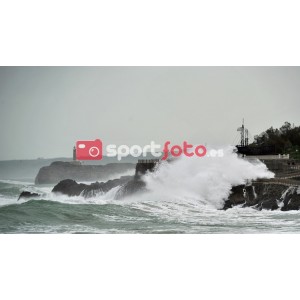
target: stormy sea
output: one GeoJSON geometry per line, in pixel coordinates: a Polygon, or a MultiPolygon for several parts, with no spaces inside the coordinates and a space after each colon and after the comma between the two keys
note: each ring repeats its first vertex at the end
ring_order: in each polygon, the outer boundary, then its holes
{"type": "Polygon", "coordinates": [[[0,233],[175,233],[198,234],[196,233],[298,233],[300,229],[300,211],[259,210],[239,205],[227,210],[222,210],[225,201],[228,197],[233,186],[261,178],[271,178],[275,175],[268,170],[264,164],[260,162],[251,163],[240,158],[235,153],[227,152],[224,157],[216,158],[205,157],[201,159],[183,158],[171,163],[162,164],[157,171],[144,175],[147,192],[135,194],[121,199],[116,199],[115,195],[121,187],[115,187],[106,193],[100,193],[90,198],[79,196],[69,197],[65,195],[52,193],[53,185],[34,185],[34,178],[18,179],[0,179],[0,233]],[[18,198],[22,191],[28,191],[40,194],[38,198],[18,198]]]}

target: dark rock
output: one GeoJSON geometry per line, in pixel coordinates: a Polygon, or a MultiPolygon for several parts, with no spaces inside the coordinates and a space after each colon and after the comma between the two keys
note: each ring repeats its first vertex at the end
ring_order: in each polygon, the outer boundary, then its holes
{"type": "Polygon", "coordinates": [[[53,191],[51,192],[64,194],[70,196],[79,196],[87,186],[86,184],[79,184],[75,181],[71,179],[61,180],[57,185],[56,184],[52,190],[53,191]]]}
{"type": "Polygon", "coordinates": [[[283,211],[295,210],[299,210],[300,208],[300,193],[298,193],[299,187],[297,186],[292,186],[283,194],[281,199],[283,202],[283,207],[280,209],[283,211]]]}
{"type": "Polygon", "coordinates": [[[119,199],[124,198],[131,195],[135,194],[139,192],[145,192],[146,190],[146,185],[144,181],[134,179],[125,184],[120,188],[116,194],[115,199],[119,199]]]}
{"type": "Polygon", "coordinates": [[[60,182],[53,188],[52,192],[56,193],[60,193],[69,196],[77,196],[81,195],[87,198],[95,196],[98,194],[106,193],[107,192],[113,188],[124,184],[130,181],[133,177],[131,176],[124,176],[119,179],[110,180],[106,182],[96,182],[89,185],[80,183],[80,184],[73,180],[69,179],[64,180],[60,182]]]}
{"type": "MultiPolygon", "coordinates": [[[[141,160],[137,163],[134,177],[132,176],[124,176],[119,179],[110,180],[106,182],[95,182],[89,185],[85,184],[79,184],[74,180],[70,179],[66,179],[61,181],[53,188],[52,192],[57,193],[61,193],[70,196],[77,196],[81,195],[86,198],[91,197],[108,192],[110,190],[115,187],[120,186],[120,188],[117,192],[115,198],[120,199],[126,197],[135,193],[140,192],[146,191],[146,183],[142,180],[142,176],[148,172],[154,171],[157,165],[158,161],[156,160],[141,160]]],[[[51,165],[53,165],[60,168],[65,166],[65,164],[60,162],[56,162],[51,165]]]]}
{"type": "MultiPolygon", "coordinates": [[[[252,207],[260,210],[263,209],[274,210],[278,209],[280,205],[277,203],[282,201],[281,196],[287,189],[286,185],[276,184],[272,184],[261,182],[257,182],[250,185],[241,185],[232,187],[231,193],[228,199],[225,203],[223,209],[227,209],[237,205],[244,205],[241,207],[252,207]]],[[[296,200],[290,203],[291,208],[293,203],[296,208],[298,204],[296,200]]],[[[294,195],[292,199],[297,199],[294,195]]],[[[300,208],[300,201],[299,206],[300,208]]],[[[285,201],[288,202],[288,200],[285,201]]]]}
{"type": "Polygon", "coordinates": [[[252,206],[257,203],[256,202],[256,195],[254,189],[252,185],[240,185],[232,187],[228,200],[226,200],[223,209],[227,209],[237,205],[243,205],[243,207],[247,207],[252,206]]]}
{"type": "Polygon", "coordinates": [[[61,181],[66,179],[70,179],[78,181],[100,181],[108,177],[114,176],[117,177],[121,173],[129,172],[134,170],[134,164],[128,163],[114,163],[103,165],[82,165],[78,162],[64,162],[56,161],[58,162],[53,162],[50,166],[42,167],[39,171],[35,179],[35,184],[56,184],[61,181]]]}
{"type": "Polygon", "coordinates": [[[118,186],[120,186],[126,184],[132,180],[132,176],[124,176],[119,179],[110,180],[104,183],[103,182],[99,183],[100,182],[93,183],[85,188],[83,191],[82,195],[86,198],[93,197],[97,195],[105,193],[114,188],[118,186]]]}
{"type": "Polygon", "coordinates": [[[276,199],[268,199],[270,200],[265,200],[260,202],[260,203],[255,206],[255,208],[259,209],[260,210],[264,209],[269,210],[277,210],[279,207],[276,199]]]}
{"type": "Polygon", "coordinates": [[[255,208],[260,210],[264,209],[269,210],[275,210],[279,209],[279,205],[278,204],[280,201],[281,196],[284,191],[288,188],[284,185],[278,184],[274,184],[262,183],[258,182],[253,184],[254,190],[255,188],[256,198],[256,203],[254,207],[255,208]]]}
{"type": "MultiPolygon", "coordinates": [[[[246,202],[245,191],[245,185],[238,185],[240,186],[236,186],[232,187],[230,195],[228,199],[232,206],[243,204],[247,203],[246,202]]],[[[228,203],[227,205],[229,206],[228,203]]]]}
{"type": "Polygon", "coordinates": [[[223,210],[228,210],[226,209],[232,208],[232,204],[230,200],[226,200],[224,205],[223,210]]]}
{"type": "Polygon", "coordinates": [[[29,198],[38,197],[41,195],[37,193],[33,193],[28,191],[23,191],[19,196],[18,200],[22,198],[29,198]]]}
{"type": "Polygon", "coordinates": [[[247,206],[247,207],[255,205],[257,202],[257,195],[255,191],[255,189],[253,185],[246,185],[244,188],[244,194],[245,202],[245,206],[247,206]]]}
{"type": "Polygon", "coordinates": [[[287,186],[279,184],[273,184],[261,183],[257,182],[259,183],[254,183],[253,185],[256,195],[257,204],[260,204],[260,202],[273,199],[280,200],[282,194],[287,190],[287,186]]]}
{"type": "Polygon", "coordinates": [[[153,172],[158,168],[159,164],[159,160],[155,160],[151,159],[153,160],[139,160],[136,166],[135,174],[134,179],[122,185],[118,191],[115,196],[115,199],[119,199],[127,197],[134,194],[139,193],[145,192],[147,191],[146,187],[146,183],[143,180],[143,175],[144,175],[148,172],[153,172]]]}

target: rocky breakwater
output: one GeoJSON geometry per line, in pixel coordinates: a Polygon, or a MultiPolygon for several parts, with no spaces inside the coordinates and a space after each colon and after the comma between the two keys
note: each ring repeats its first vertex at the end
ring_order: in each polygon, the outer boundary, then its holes
{"type": "Polygon", "coordinates": [[[135,164],[127,163],[112,163],[104,165],[82,165],[78,163],[70,162],[66,162],[56,161],[58,162],[53,162],[50,166],[42,167],[39,171],[35,179],[35,184],[56,184],[61,181],[66,179],[70,179],[78,181],[101,181],[106,180],[111,177],[118,177],[118,175],[133,171],[134,171],[135,164]]]}

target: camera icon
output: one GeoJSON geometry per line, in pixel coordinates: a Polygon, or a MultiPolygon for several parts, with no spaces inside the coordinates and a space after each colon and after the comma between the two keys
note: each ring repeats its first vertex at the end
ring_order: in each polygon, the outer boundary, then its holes
{"type": "Polygon", "coordinates": [[[102,141],[99,139],[97,139],[93,141],[77,141],[76,144],[76,159],[79,160],[101,160],[102,158],[102,141]]]}

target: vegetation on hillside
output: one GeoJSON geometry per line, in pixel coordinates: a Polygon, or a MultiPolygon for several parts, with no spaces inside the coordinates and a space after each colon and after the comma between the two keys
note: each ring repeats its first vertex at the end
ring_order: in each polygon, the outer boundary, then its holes
{"type": "Polygon", "coordinates": [[[279,129],[275,129],[271,127],[264,132],[259,135],[255,136],[254,139],[253,145],[262,146],[275,146],[277,153],[290,154],[290,157],[300,159],[300,126],[296,127],[291,125],[289,122],[285,122],[279,129]]]}

